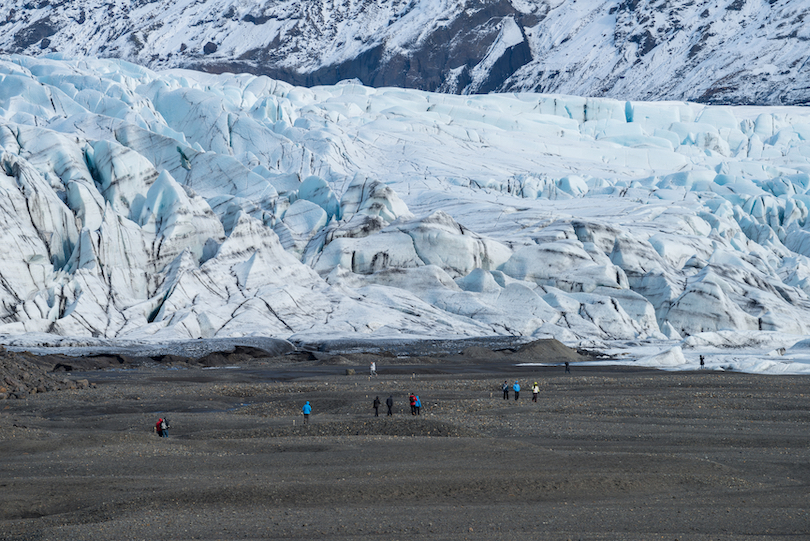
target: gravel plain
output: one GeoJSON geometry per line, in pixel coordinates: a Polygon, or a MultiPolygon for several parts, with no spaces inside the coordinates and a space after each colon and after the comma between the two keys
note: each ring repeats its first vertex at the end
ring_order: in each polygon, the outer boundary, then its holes
{"type": "Polygon", "coordinates": [[[685,540],[807,539],[810,535],[810,391],[807,378],[716,372],[665,372],[627,368],[572,365],[571,375],[560,366],[518,367],[509,356],[479,348],[464,356],[408,359],[364,354],[341,355],[241,356],[238,368],[202,367],[193,363],[147,364],[69,373],[72,379],[88,379],[92,385],[0,401],[0,539],[256,539],[685,540]],[[373,417],[373,397],[395,398],[395,415],[373,417]],[[520,400],[502,400],[501,382],[521,381],[520,400]],[[158,438],[151,429],[160,415],[170,418],[169,438],[158,438]],[[408,413],[407,393],[420,394],[423,405],[420,417],[408,413]],[[303,426],[300,408],[308,399],[314,408],[309,425],[303,426]],[[370,378],[366,372],[371,358],[378,362],[378,377],[370,378]],[[537,404],[531,401],[530,386],[536,380],[541,388],[537,404]]]}

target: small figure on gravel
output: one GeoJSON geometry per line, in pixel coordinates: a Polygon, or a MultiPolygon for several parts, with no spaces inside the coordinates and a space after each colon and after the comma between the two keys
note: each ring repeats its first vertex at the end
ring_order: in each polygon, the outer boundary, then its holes
{"type": "Polygon", "coordinates": [[[394,404],[392,395],[387,398],[386,402],[387,408],[387,416],[392,416],[392,412],[393,404],[394,404]]]}
{"type": "Polygon", "coordinates": [[[308,424],[310,413],[311,415],[311,406],[308,400],[303,407],[302,410],[304,418],[304,424],[308,424]]]}
{"type": "Polygon", "coordinates": [[[381,402],[379,396],[376,396],[373,402],[373,406],[375,413],[375,417],[379,417],[379,411],[378,411],[381,404],[381,402]]]}
{"type": "Polygon", "coordinates": [[[421,401],[418,395],[415,398],[415,407],[417,417],[419,414],[420,416],[421,406],[421,401]]]}
{"type": "Polygon", "coordinates": [[[156,432],[159,437],[168,437],[169,422],[168,419],[163,418],[159,418],[156,424],[155,429],[156,432]]]}
{"type": "Polygon", "coordinates": [[[532,388],[532,392],[533,396],[532,397],[532,401],[536,403],[537,402],[537,398],[540,390],[537,382],[534,382],[534,384],[532,388]]]}
{"type": "Polygon", "coordinates": [[[509,399],[509,387],[507,381],[505,380],[502,385],[503,397],[504,401],[509,399]]]}
{"type": "Polygon", "coordinates": [[[569,363],[567,360],[565,363],[565,373],[570,374],[570,370],[569,363]]]}
{"type": "Polygon", "coordinates": [[[702,355],[699,356],[700,364],[700,368],[701,370],[704,369],[705,365],[704,360],[704,356],[702,355]]]}
{"type": "Polygon", "coordinates": [[[412,415],[416,415],[416,398],[414,394],[413,393],[409,393],[409,401],[411,409],[411,413],[412,415]]]}
{"type": "Polygon", "coordinates": [[[376,368],[376,364],[373,360],[370,364],[370,376],[375,376],[377,375],[376,368]]]}
{"type": "Polygon", "coordinates": [[[520,386],[517,380],[516,380],[513,386],[515,397],[516,402],[519,398],[520,386]]]}

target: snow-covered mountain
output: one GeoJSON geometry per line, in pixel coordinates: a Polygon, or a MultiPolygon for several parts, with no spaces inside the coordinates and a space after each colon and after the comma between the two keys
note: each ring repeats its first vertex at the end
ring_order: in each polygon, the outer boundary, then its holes
{"type": "Polygon", "coordinates": [[[277,0],[261,3],[232,0],[85,0],[81,2],[6,0],[0,6],[0,52],[28,54],[62,53],[70,56],[117,57],[155,69],[179,67],[262,74],[299,85],[333,84],[352,77],[374,87],[394,86],[464,94],[498,91],[526,91],[639,100],[688,100],[706,103],[761,104],[801,104],[810,102],[810,11],[806,0],[518,0],[277,0]]]}
{"type": "Polygon", "coordinates": [[[669,338],[732,329],[807,335],[810,324],[810,109],[801,107],[728,107],[679,102],[642,102],[534,94],[460,96],[390,88],[375,89],[351,83],[308,89],[249,75],[214,75],[181,70],[158,73],[120,61],[52,59],[0,56],[0,233],[4,252],[0,266],[0,335],[41,332],[74,337],[112,337],[148,340],[257,335],[287,338],[517,335],[579,340],[669,338]]]}

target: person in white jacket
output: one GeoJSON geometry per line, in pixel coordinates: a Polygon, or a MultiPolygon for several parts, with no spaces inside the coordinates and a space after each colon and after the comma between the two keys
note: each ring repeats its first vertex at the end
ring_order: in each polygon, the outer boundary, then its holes
{"type": "Polygon", "coordinates": [[[533,402],[537,402],[537,398],[539,393],[539,387],[537,382],[534,382],[532,389],[533,396],[532,399],[533,402]]]}

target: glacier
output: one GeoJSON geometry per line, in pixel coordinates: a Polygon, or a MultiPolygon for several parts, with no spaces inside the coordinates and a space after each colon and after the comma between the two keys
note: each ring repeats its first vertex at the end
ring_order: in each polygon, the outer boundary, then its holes
{"type": "Polygon", "coordinates": [[[158,72],[119,60],[8,55],[0,57],[0,215],[5,253],[0,266],[0,341],[12,345],[92,344],[110,340],[151,343],[204,338],[273,337],[301,343],[321,338],[388,339],[511,335],[531,339],[553,337],[567,343],[617,352],[644,352],[648,364],[694,366],[698,351],[712,351],[718,367],[769,372],[804,372],[809,365],[802,342],[810,327],[810,108],[797,106],[714,106],[685,102],[650,102],[529,93],[462,96],[396,88],[371,88],[352,81],[308,89],[261,76],[206,73],[176,69],[158,72]],[[777,353],[769,357],[726,358],[730,346],[777,353]]]}

